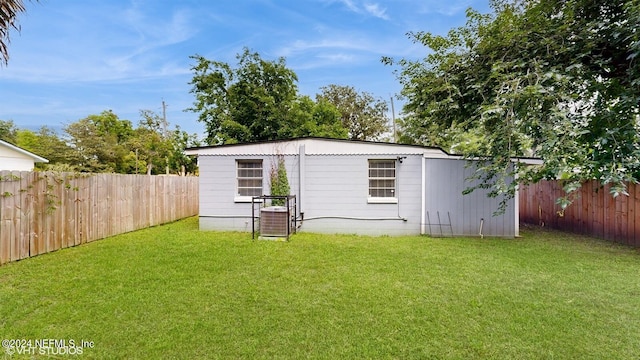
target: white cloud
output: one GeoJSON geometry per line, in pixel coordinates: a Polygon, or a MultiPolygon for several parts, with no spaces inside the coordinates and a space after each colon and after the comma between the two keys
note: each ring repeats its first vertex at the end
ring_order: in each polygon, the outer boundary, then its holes
{"type": "Polygon", "coordinates": [[[379,4],[375,3],[368,3],[363,5],[366,11],[370,14],[374,16],[385,20],[389,20],[389,18],[386,13],[386,8],[381,8],[379,4]]]}
{"type": "Polygon", "coordinates": [[[389,17],[386,13],[386,8],[382,8],[378,3],[361,2],[352,0],[328,0],[327,3],[329,4],[336,3],[340,3],[350,11],[362,15],[367,15],[371,16],[385,20],[389,20],[389,17]]]}
{"type": "MultiPolygon", "coordinates": [[[[50,27],[47,31],[52,35],[45,41],[35,38],[30,41],[38,45],[25,48],[15,47],[12,60],[7,70],[0,73],[0,78],[19,81],[48,83],[65,82],[127,81],[138,79],[185,74],[189,72],[187,64],[176,64],[177,59],[163,48],[187,41],[197,34],[197,30],[193,24],[195,16],[190,11],[182,9],[172,10],[159,19],[148,14],[140,4],[134,3],[124,9],[105,4],[98,6],[87,6],[82,9],[72,8],[57,8],[57,22],[49,22],[50,27]]],[[[33,17],[39,20],[33,30],[42,26],[47,15],[34,10],[33,17]]]]}
{"type": "Polygon", "coordinates": [[[360,12],[360,10],[356,4],[353,1],[349,0],[337,0],[340,2],[344,5],[350,10],[354,12],[360,12]]]}

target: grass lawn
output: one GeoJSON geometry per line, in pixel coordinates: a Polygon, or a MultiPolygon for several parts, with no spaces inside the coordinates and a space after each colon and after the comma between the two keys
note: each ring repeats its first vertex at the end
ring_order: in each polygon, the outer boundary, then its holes
{"type": "MultiPolygon", "coordinates": [[[[544,359],[640,359],[640,251],[578,236],[552,231],[525,229],[521,239],[436,239],[425,237],[370,237],[297,234],[288,242],[252,241],[249,233],[198,232],[196,217],[181,221],[119,236],[2,266],[0,270],[0,339],[57,339],[94,342],[82,348],[81,359],[238,358],[291,358],[544,359]]],[[[0,358],[26,358],[1,349],[0,358]]]]}

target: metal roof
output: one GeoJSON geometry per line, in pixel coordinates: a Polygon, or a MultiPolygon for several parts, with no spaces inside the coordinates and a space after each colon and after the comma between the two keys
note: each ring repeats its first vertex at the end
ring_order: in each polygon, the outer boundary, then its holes
{"type": "Polygon", "coordinates": [[[369,154],[382,155],[386,154],[390,155],[427,154],[434,157],[452,157],[440,148],[415,145],[409,145],[381,142],[335,139],[316,137],[305,137],[285,140],[279,140],[250,143],[234,144],[189,148],[184,151],[188,155],[206,156],[211,155],[266,155],[270,154],[293,155],[299,154],[300,146],[305,146],[305,155],[360,155],[369,154]]]}
{"type": "MultiPolygon", "coordinates": [[[[428,158],[465,159],[462,155],[450,154],[438,147],[369,141],[324,138],[320,137],[303,137],[283,140],[276,140],[247,143],[229,144],[189,148],[185,149],[185,155],[206,156],[254,156],[278,154],[283,155],[299,155],[301,146],[305,146],[305,154],[310,156],[317,155],[421,155],[428,158]]],[[[512,160],[525,164],[536,165],[543,164],[540,158],[519,157],[512,160]]]]}

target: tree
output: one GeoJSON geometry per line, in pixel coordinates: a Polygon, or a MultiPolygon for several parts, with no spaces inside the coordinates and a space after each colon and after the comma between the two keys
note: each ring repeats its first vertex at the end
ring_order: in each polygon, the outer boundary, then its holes
{"type": "Polygon", "coordinates": [[[138,171],[140,166],[145,166],[147,174],[163,172],[169,173],[169,155],[171,147],[171,142],[166,136],[164,129],[165,125],[162,117],[150,110],[140,110],[141,119],[138,126],[134,131],[134,133],[127,145],[134,156],[135,154],[137,167],[136,172],[138,171]]]}
{"type": "Polygon", "coordinates": [[[252,53],[245,48],[244,53],[237,55],[238,67],[234,69],[227,63],[208,60],[201,56],[194,56],[198,63],[192,69],[194,73],[191,92],[195,94],[196,100],[193,107],[186,110],[199,113],[199,120],[205,124],[208,144],[218,144],[282,139],[303,136],[318,136],[346,138],[346,132],[340,120],[339,113],[332,104],[320,98],[316,103],[307,96],[302,96],[298,94],[296,73],[286,67],[285,58],[280,58],[276,61],[263,60],[258,53],[252,53]]]}
{"type": "Polygon", "coordinates": [[[2,140],[14,144],[16,143],[16,135],[18,130],[13,121],[9,120],[9,121],[0,120],[0,140],[2,140]]]}
{"type": "Polygon", "coordinates": [[[195,134],[189,134],[177,127],[173,130],[165,129],[168,125],[162,117],[150,110],[141,110],[138,126],[134,129],[129,120],[122,120],[110,110],[97,115],[92,115],[64,127],[76,159],[72,164],[77,164],[77,170],[87,172],[110,172],[134,174],[150,174],[168,173],[183,175],[195,173],[197,167],[195,160],[186,156],[183,152],[186,147],[199,146],[199,140],[195,134]]]}
{"type": "Polygon", "coordinates": [[[39,140],[37,136],[33,131],[26,129],[18,129],[16,132],[16,140],[15,144],[21,148],[37,154],[38,140],[39,140]]]}
{"type": "Polygon", "coordinates": [[[9,55],[8,50],[8,45],[10,41],[10,37],[9,34],[12,28],[19,31],[19,27],[16,22],[17,15],[26,10],[23,1],[19,0],[3,0],[0,4],[0,63],[8,64],[9,55]]]}
{"type": "Polygon", "coordinates": [[[121,119],[109,109],[98,115],[91,115],[74,123],[65,126],[64,130],[68,136],[69,143],[76,153],[78,160],[78,170],[88,172],[105,172],[128,173],[135,168],[135,158],[131,156],[127,143],[134,133],[133,128],[130,121],[121,119]]]}
{"type": "Polygon", "coordinates": [[[73,169],[77,159],[72,148],[61,139],[55,131],[43,125],[37,132],[26,129],[18,129],[16,132],[16,145],[31,152],[47,159],[49,163],[37,163],[36,167],[41,169],[60,168],[60,164],[69,164],[64,169],[73,169]]]}
{"type": "Polygon", "coordinates": [[[290,121],[283,126],[278,133],[279,139],[288,138],[312,136],[343,139],[348,138],[348,131],[342,124],[339,111],[334,105],[323,99],[319,99],[315,103],[309,96],[299,96],[296,101],[292,104],[290,121]]]}
{"type": "Polygon", "coordinates": [[[332,84],[321,88],[322,92],[318,96],[318,100],[324,100],[334,105],[339,112],[343,127],[347,129],[349,138],[353,140],[378,140],[382,134],[388,131],[388,119],[386,115],[388,108],[386,102],[375,98],[370,94],[366,92],[358,93],[353,87],[347,86],[341,86],[332,84]]]}
{"type": "Polygon", "coordinates": [[[202,145],[196,134],[190,134],[185,131],[180,129],[180,127],[176,125],[175,129],[170,132],[170,136],[171,146],[169,150],[169,165],[172,170],[178,174],[184,176],[190,174],[195,174],[197,170],[197,160],[193,157],[186,156],[184,152],[185,149],[191,147],[197,147],[202,145]]]}
{"type": "Polygon", "coordinates": [[[198,62],[192,69],[195,74],[190,84],[194,86],[191,91],[197,97],[193,107],[187,110],[200,113],[199,120],[205,124],[207,135],[207,141],[212,144],[243,142],[278,139],[278,131],[289,119],[291,107],[297,95],[297,76],[292,70],[288,69],[284,58],[280,58],[276,61],[263,60],[258,53],[252,53],[246,47],[243,53],[237,56],[238,68],[234,69],[227,63],[208,60],[201,56],[192,56],[198,62]]]}
{"type": "Polygon", "coordinates": [[[168,130],[166,120],[151,110],[140,110],[141,120],[127,144],[130,152],[130,156],[134,158],[137,165],[130,172],[153,174],[163,173],[185,175],[195,173],[197,166],[195,159],[184,155],[184,149],[188,147],[199,146],[200,144],[196,134],[189,134],[178,126],[172,130],[168,130]]]}
{"type": "Polygon", "coordinates": [[[71,148],[60,138],[56,132],[47,126],[43,126],[36,132],[26,129],[21,129],[16,127],[13,121],[4,121],[0,120],[0,140],[6,141],[47,159],[50,163],[37,163],[35,167],[47,169],[56,164],[69,163],[74,163],[76,159],[71,148]]]}
{"type": "Polygon", "coordinates": [[[543,0],[539,1],[495,0],[490,3],[494,11],[493,15],[484,15],[472,10],[467,11],[467,25],[452,30],[445,36],[436,36],[427,32],[410,33],[411,39],[428,47],[431,51],[424,59],[418,61],[383,58],[383,62],[401,66],[397,74],[403,86],[403,95],[407,98],[402,125],[403,134],[412,142],[449,148],[458,144],[462,134],[473,133],[474,143],[467,146],[464,155],[484,160],[476,175],[483,181],[478,187],[491,188],[491,195],[513,196],[517,181],[526,182],[557,178],[563,180],[567,196],[558,201],[565,208],[571,201],[571,193],[579,187],[582,181],[596,179],[605,184],[612,184],[612,195],[626,193],[625,181],[638,181],[640,171],[640,73],[637,61],[640,53],[639,26],[640,3],[634,0],[593,1],[589,0],[543,0]],[[543,158],[544,165],[537,168],[513,167],[511,158],[531,155],[543,158]]]}

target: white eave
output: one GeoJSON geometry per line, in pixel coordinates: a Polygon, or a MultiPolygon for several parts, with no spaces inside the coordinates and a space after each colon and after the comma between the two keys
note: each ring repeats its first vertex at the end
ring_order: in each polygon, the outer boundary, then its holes
{"type": "Polygon", "coordinates": [[[9,143],[2,140],[0,140],[0,145],[4,146],[18,153],[26,156],[31,158],[36,162],[48,163],[50,161],[45,158],[41,157],[26,150],[9,143]]]}
{"type": "MultiPolygon", "coordinates": [[[[304,152],[306,156],[323,155],[342,155],[346,156],[361,155],[395,156],[402,155],[420,155],[426,158],[439,159],[462,160],[463,156],[449,154],[437,147],[427,147],[416,145],[407,145],[391,143],[308,137],[288,140],[282,140],[251,143],[220,145],[186,149],[184,154],[194,156],[261,156],[277,154],[284,155],[299,155],[300,147],[304,145],[304,152]]],[[[541,165],[543,160],[534,158],[514,158],[512,161],[529,165],[541,165]]]]}
{"type": "Polygon", "coordinates": [[[440,149],[420,146],[377,142],[342,140],[319,138],[301,138],[297,139],[255,143],[237,144],[185,149],[185,155],[210,156],[239,156],[279,154],[284,155],[299,155],[300,147],[304,146],[305,155],[311,156],[316,155],[421,155],[432,158],[452,158],[447,153],[440,149]]]}

